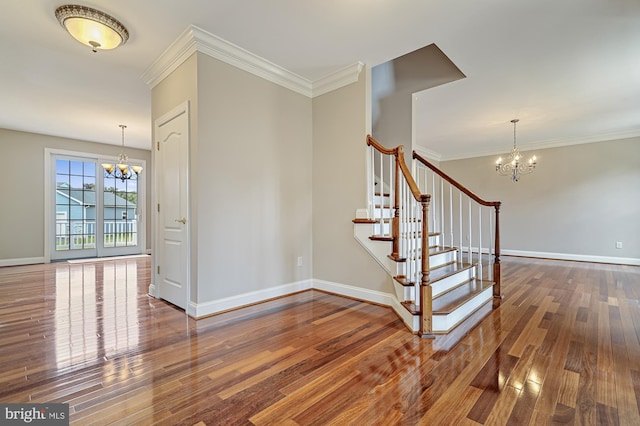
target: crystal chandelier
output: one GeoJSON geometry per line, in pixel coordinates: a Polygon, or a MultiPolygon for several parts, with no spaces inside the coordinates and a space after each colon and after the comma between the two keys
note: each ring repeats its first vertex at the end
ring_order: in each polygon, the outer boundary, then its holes
{"type": "Polygon", "coordinates": [[[516,124],[520,119],[513,119],[512,121],[514,128],[514,139],[513,148],[504,164],[501,156],[496,160],[496,171],[499,175],[511,177],[512,182],[518,182],[521,175],[532,173],[536,166],[536,159],[535,155],[526,162],[523,161],[523,157],[517,149],[516,144],[516,124]]]}
{"type": "MultiPolygon", "coordinates": [[[[123,182],[131,178],[135,175],[137,177],[144,167],[137,165],[130,166],[128,163],[128,156],[123,152],[121,152],[118,157],[118,164],[102,163],[101,165],[109,177],[110,176],[114,176],[122,180],[123,182]]],[[[122,124],[118,126],[122,129],[122,147],[124,151],[124,130],[127,126],[122,124]]]]}

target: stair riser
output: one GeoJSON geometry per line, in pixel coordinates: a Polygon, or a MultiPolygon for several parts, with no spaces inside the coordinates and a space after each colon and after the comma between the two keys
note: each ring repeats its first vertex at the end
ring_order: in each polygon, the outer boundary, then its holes
{"type": "Polygon", "coordinates": [[[430,268],[434,268],[449,263],[457,261],[457,251],[453,250],[455,251],[450,251],[442,253],[434,254],[430,255],[429,260],[430,268]]]}
{"type": "Polygon", "coordinates": [[[476,273],[475,272],[477,268],[474,267],[458,272],[452,275],[442,279],[435,282],[431,285],[432,289],[432,293],[434,298],[439,295],[444,293],[448,290],[457,286],[462,283],[467,281],[470,279],[475,278],[476,273]]]}
{"type": "MultiPolygon", "coordinates": [[[[453,250],[455,251],[450,251],[433,255],[430,255],[429,263],[431,268],[433,268],[454,262],[457,262],[457,251],[453,250]]],[[[396,275],[408,275],[407,270],[407,266],[406,262],[402,262],[397,264],[396,275]]]]}
{"type": "Polygon", "coordinates": [[[487,302],[492,299],[493,287],[489,287],[447,315],[433,315],[432,321],[433,333],[445,333],[449,331],[468,316],[487,302]]]}

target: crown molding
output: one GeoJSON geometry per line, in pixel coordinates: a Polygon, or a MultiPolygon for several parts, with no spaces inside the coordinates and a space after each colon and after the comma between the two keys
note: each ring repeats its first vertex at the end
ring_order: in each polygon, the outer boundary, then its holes
{"type": "Polygon", "coordinates": [[[413,150],[418,154],[423,157],[427,159],[433,160],[438,162],[442,161],[442,156],[438,153],[434,151],[418,146],[415,146],[413,150]]]}
{"type": "Polygon", "coordinates": [[[145,71],[140,78],[152,89],[167,77],[195,52],[200,52],[214,58],[298,93],[308,97],[315,97],[357,81],[364,64],[359,62],[334,72],[314,82],[304,78],[274,63],[269,61],[194,25],[189,25],[178,37],[145,71]]]}
{"type": "Polygon", "coordinates": [[[196,52],[196,41],[192,30],[194,26],[188,26],[177,38],[142,74],[141,78],[150,88],[154,88],[158,84],[167,77],[193,54],[196,52]]]}
{"type": "MultiPolygon", "coordinates": [[[[525,144],[518,144],[519,151],[524,153],[535,150],[549,149],[584,144],[626,139],[631,138],[640,137],[640,129],[633,129],[626,131],[588,136],[558,139],[553,139],[525,144]]],[[[443,155],[433,152],[433,154],[440,157],[440,161],[448,161],[459,160],[489,156],[503,155],[509,151],[508,147],[501,149],[492,149],[461,154],[443,155]]],[[[419,148],[415,150],[420,153],[425,148],[419,148]]]]}
{"type": "Polygon", "coordinates": [[[191,24],[145,71],[141,78],[151,89],[170,74],[196,51],[202,53],[267,80],[310,98],[312,93],[312,83],[308,80],[217,36],[191,24]]]}
{"type": "Polygon", "coordinates": [[[347,85],[358,81],[360,73],[364,67],[363,62],[357,62],[348,66],[347,66],[313,82],[312,89],[312,97],[319,96],[347,85]]]}

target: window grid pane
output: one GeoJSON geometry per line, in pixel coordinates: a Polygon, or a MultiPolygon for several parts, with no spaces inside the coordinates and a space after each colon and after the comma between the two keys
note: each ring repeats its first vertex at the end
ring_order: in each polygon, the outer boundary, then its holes
{"type": "Polygon", "coordinates": [[[103,216],[104,214],[104,247],[128,247],[137,246],[137,219],[136,215],[137,197],[137,176],[135,175],[130,179],[123,181],[114,176],[110,176],[104,173],[103,216]]]}
{"type": "Polygon", "coordinates": [[[80,250],[90,248],[95,248],[96,241],[95,226],[95,164],[90,162],[56,159],[56,202],[55,251],[68,250],[80,250]]]}

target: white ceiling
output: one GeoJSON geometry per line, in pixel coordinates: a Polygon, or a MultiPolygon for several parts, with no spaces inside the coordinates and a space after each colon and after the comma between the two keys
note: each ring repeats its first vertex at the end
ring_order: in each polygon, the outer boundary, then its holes
{"type": "Polygon", "coordinates": [[[130,31],[130,40],[117,50],[94,53],[70,37],[58,24],[53,10],[65,2],[58,0],[0,0],[0,127],[106,143],[121,144],[119,124],[127,124],[126,145],[151,149],[150,90],[140,76],[191,23],[313,82],[358,61],[374,66],[435,42],[468,78],[431,89],[416,95],[417,143],[445,159],[509,151],[512,141],[511,118],[518,118],[518,147],[524,149],[640,135],[640,0],[468,0],[448,1],[426,0],[113,0],[106,1],[82,0],[74,2],[99,9],[121,21],[130,31]]]}

